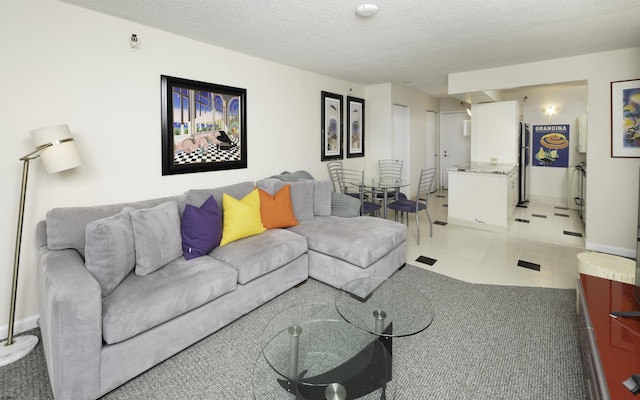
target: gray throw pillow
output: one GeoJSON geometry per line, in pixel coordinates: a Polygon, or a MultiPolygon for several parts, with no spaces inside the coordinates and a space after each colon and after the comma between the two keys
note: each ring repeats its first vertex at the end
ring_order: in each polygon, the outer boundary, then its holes
{"type": "Polygon", "coordinates": [[[176,202],[166,202],[152,208],[134,210],[130,212],[135,241],[135,255],[136,260],[135,271],[136,275],[143,276],[153,272],[176,259],[182,255],[180,218],[176,202]]]}
{"type": "Polygon", "coordinates": [[[133,209],[125,209],[118,214],[91,222],[86,225],[86,232],[85,263],[86,267],[94,276],[100,285],[102,297],[109,294],[135,267],[134,235],[128,211],[133,209]]]}
{"type": "Polygon", "coordinates": [[[342,217],[356,217],[360,215],[361,203],[359,199],[341,193],[331,192],[331,201],[332,215],[342,217]]]}

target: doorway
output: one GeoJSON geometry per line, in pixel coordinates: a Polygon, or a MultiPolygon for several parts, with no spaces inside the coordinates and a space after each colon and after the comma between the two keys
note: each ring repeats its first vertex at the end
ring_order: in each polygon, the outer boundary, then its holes
{"type": "Polygon", "coordinates": [[[464,121],[469,118],[466,112],[441,113],[441,146],[440,187],[446,190],[448,187],[448,177],[447,170],[453,166],[470,163],[470,136],[464,136],[464,121]]]}
{"type": "MultiPolygon", "coordinates": [[[[437,112],[426,110],[426,137],[425,160],[425,169],[434,168],[438,169],[439,165],[438,158],[437,135],[438,129],[438,114],[437,112]]],[[[435,181],[433,187],[434,192],[440,187],[440,179],[438,171],[436,171],[435,181]]]]}
{"type": "Polygon", "coordinates": [[[394,104],[393,107],[393,124],[392,147],[392,159],[403,160],[402,179],[409,181],[410,179],[410,115],[408,107],[394,104]]]}

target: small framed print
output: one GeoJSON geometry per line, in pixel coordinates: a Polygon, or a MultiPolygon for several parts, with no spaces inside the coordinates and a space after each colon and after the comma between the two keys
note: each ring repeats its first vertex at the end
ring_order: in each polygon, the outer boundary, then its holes
{"type": "Polygon", "coordinates": [[[640,78],[635,80],[615,81],[611,83],[611,157],[632,158],[636,158],[640,157],[640,78]]]}
{"type": "Polygon", "coordinates": [[[347,96],[347,157],[349,158],[364,157],[365,153],[365,100],[359,98],[347,96]]]}
{"type": "Polygon", "coordinates": [[[342,104],[343,96],[323,91],[322,90],[321,95],[321,161],[334,160],[343,158],[343,152],[342,137],[343,127],[342,104]]]}

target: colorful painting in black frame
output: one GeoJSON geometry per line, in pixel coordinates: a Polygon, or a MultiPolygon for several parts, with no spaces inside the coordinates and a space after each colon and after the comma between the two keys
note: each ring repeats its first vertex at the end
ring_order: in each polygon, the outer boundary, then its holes
{"type": "Polygon", "coordinates": [[[634,80],[615,81],[610,84],[611,100],[611,157],[630,158],[636,158],[640,157],[640,79],[632,79],[634,80]]]}
{"type": "Polygon", "coordinates": [[[167,175],[233,169],[247,168],[246,89],[232,87],[161,75],[162,170],[162,175],[167,175]]]}

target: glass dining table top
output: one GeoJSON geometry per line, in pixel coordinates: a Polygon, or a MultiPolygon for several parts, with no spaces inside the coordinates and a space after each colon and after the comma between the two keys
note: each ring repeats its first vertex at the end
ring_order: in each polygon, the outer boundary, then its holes
{"type": "Polygon", "coordinates": [[[382,189],[389,189],[405,187],[410,185],[410,181],[406,179],[381,178],[381,177],[365,177],[364,182],[365,186],[382,189]]]}

